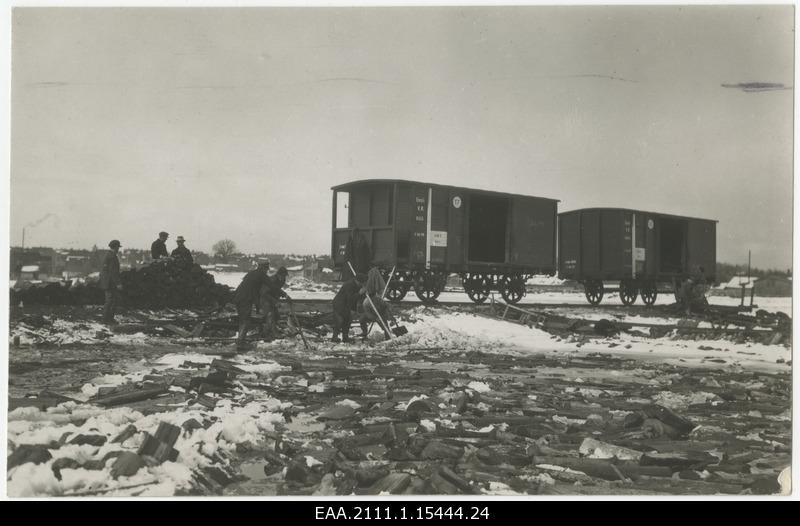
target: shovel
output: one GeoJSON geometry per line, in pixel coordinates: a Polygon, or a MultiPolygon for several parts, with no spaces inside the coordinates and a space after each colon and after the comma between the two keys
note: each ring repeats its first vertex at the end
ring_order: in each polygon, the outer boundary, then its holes
{"type": "MultiPolygon", "coordinates": [[[[405,335],[409,332],[405,326],[401,326],[394,320],[395,327],[391,328],[391,332],[397,337],[405,335]]],[[[381,298],[382,300],[385,299],[386,292],[388,291],[388,287],[397,267],[393,267],[393,268],[383,290],[381,298]]],[[[370,326],[368,333],[371,332],[374,322],[370,326]]]]}

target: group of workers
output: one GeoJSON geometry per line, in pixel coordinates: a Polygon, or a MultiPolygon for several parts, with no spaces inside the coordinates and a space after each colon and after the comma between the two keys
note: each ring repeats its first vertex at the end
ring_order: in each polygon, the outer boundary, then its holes
{"type": "Polygon", "coordinates": [[[151,256],[154,261],[171,259],[188,267],[192,265],[194,261],[191,252],[185,245],[185,240],[183,236],[178,236],[176,240],[178,246],[169,254],[166,245],[166,241],[170,235],[167,232],[161,231],[157,239],[151,244],[151,256]]]}
{"type": "MultiPolygon", "coordinates": [[[[388,322],[394,320],[383,297],[385,293],[385,283],[378,268],[369,268],[372,257],[371,250],[364,236],[356,228],[351,233],[346,245],[345,254],[350,272],[344,275],[349,276],[333,299],[333,342],[350,342],[349,332],[354,311],[359,318],[363,340],[369,335],[370,324],[378,322],[388,339],[388,322]]],[[[251,313],[254,306],[264,312],[263,335],[267,340],[276,339],[279,318],[278,305],[279,300],[284,299],[291,303],[291,299],[283,289],[288,273],[285,267],[280,267],[275,275],[269,276],[269,261],[261,261],[256,269],[247,273],[234,293],[233,302],[237,310],[239,325],[237,337],[237,348],[244,348],[246,335],[250,327],[251,313]]]]}
{"type": "MultiPolygon", "coordinates": [[[[350,342],[349,332],[354,312],[359,316],[359,321],[362,331],[362,340],[367,338],[371,324],[377,322],[388,338],[388,321],[395,321],[382,296],[385,291],[385,283],[378,269],[373,267],[368,274],[357,273],[344,283],[333,299],[333,342],[350,342]]],[[[247,273],[235,291],[232,302],[236,307],[239,324],[237,338],[237,348],[242,349],[246,346],[245,339],[250,326],[251,315],[253,307],[263,312],[264,318],[262,335],[269,341],[278,337],[278,324],[279,318],[278,303],[282,298],[291,303],[292,299],[283,289],[288,273],[286,267],[280,267],[275,275],[269,276],[269,262],[260,262],[256,269],[247,273]]]]}
{"type": "MultiPolygon", "coordinates": [[[[116,308],[119,302],[119,294],[121,289],[119,251],[121,247],[120,241],[115,239],[108,243],[109,250],[104,257],[100,273],[99,285],[104,292],[105,297],[102,319],[105,324],[116,324],[115,317],[116,308]]],[[[170,255],[167,250],[166,241],[170,235],[162,230],[157,238],[151,245],[151,256],[154,261],[174,261],[188,268],[194,263],[190,250],[185,247],[185,240],[183,236],[177,236],[177,246],[170,255]]]]}
{"type": "MultiPolygon", "coordinates": [[[[369,268],[371,257],[369,245],[358,230],[354,229],[346,245],[345,256],[348,264],[344,274],[348,277],[333,299],[333,342],[351,342],[349,334],[354,312],[358,318],[362,330],[361,339],[367,339],[371,325],[377,322],[388,339],[389,331],[388,321],[395,321],[384,298],[386,286],[378,268],[369,268]]],[[[247,273],[235,291],[232,302],[236,307],[239,324],[236,343],[238,347],[244,347],[253,306],[264,313],[263,336],[270,340],[276,337],[279,318],[278,303],[283,298],[291,303],[291,299],[284,290],[288,273],[286,267],[280,267],[274,276],[269,274],[269,261],[261,261],[255,269],[247,273]]],[[[108,243],[110,249],[104,258],[100,275],[100,287],[104,290],[105,298],[102,319],[107,324],[115,324],[114,316],[121,290],[119,253],[121,242],[115,239],[108,243]]],[[[706,283],[704,269],[700,266],[699,273],[683,282],[678,290],[677,298],[680,306],[687,316],[702,310],[708,305],[705,296],[706,283]]],[[[177,236],[177,246],[169,256],[166,245],[169,234],[162,231],[151,246],[151,254],[154,261],[169,259],[191,266],[193,258],[185,243],[183,236],[177,236]]]]}

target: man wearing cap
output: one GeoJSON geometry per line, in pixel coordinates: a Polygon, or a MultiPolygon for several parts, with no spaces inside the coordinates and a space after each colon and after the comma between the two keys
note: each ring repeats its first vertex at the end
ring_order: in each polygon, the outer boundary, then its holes
{"type": "Polygon", "coordinates": [[[277,306],[278,301],[282,298],[291,301],[291,299],[283,289],[285,285],[288,272],[285,267],[280,267],[275,275],[268,278],[262,286],[260,290],[260,305],[265,315],[264,326],[264,335],[269,341],[277,336],[277,325],[279,318],[277,306]]]}
{"type": "Polygon", "coordinates": [[[258,302],[261,289],[268,279],[269,263],[265,262],[260,262],[257,268],[247,273],[240,284],[235,291],[232,301],[236,306],[239,320],[239,332],[237,336],[237,347],[243,347],[245,342],[245,337],[249,327],[249,320],[253,304],[258,302]]]}
{"type": "Polygon", "coordinates": [[[341,342],[350,343],[349,331],[352,317],[352,312],[357,309],[358,300],[365,292],[364,284],[368,278],[364,273],[359,273],[354,277],[344,283],[333,299],[333,313],[334,317],[332,342],[341,342]],[[342,340],[338,339],[341,332],[342,340]]]}
{"type": "Polygon", "coordinates": [[[178,246],[172,251],[171,255],[177,262],[182,264],[186,267],[190,267],[193,263],[193,258],[189,249],[185,247],[185,240],[183,236],[178,236],[176,240],[178,246]]]}
{"type": "Polygon", "coordinates": [[[159,233],[158,239],[154,241],[151,245],[151,255],[153,260],[157,260],[161,258],[165,258],[168,257],[168,253],[166,245],[166,241],[168,237],[168,233],[163,231],[159,233]]]}
{"type": "Polygon", "coordinates": [[[116,323],[114,319],[115,311],[117,305],[121,286],[120,277],[120,263],[117,255],[121,245],[119,240],[112,240],[108,245],[110,249],[105,256],[103,262],[100,274],[100,287],[104,290],[105,296],[105,302],[103,312],[103,322],[110,324],[116,323]]]}

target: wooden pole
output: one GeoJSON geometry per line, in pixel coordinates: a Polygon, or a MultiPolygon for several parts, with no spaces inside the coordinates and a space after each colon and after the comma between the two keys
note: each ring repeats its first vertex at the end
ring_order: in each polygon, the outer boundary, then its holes
{"type": "Polygon", "coordinates": [[[393,268],[388,279],[386,283],[382,294],[381,299],[384,299],[390,282],[396,269],[396,266],[393,266],[393,268]]]}
{"type": "MultiPolygon", "coordinates": [[[[393,268],[390,274],[389,278],[386,283],[380,300],[384,300],[390,282],[396,269],[396,266],[393,266],[393,268]]],[[[371,333],[371,331],[374,326],[374,322],[372,323],[371,323],[369,328],[367,334],[371,333]]]]}

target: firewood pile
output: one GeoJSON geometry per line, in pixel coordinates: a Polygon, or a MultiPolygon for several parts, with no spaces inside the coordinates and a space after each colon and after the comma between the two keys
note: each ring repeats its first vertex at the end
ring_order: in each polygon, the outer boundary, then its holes
{"type": "MultiPolygon", "coordinates": [[[[213,276],[195,264],[188,268],[172,260],[167,260],[136,269],[121,272],[120,277],[122,285],[122,304],[129,307],[146,308],[158,308],[169,307],[174,308],[205,307],[225,304],[232,292],[228,286],[215,283],[213,276]]],[[[26,304],[49,305],[99,305],[104,303],[104,292],[97,283],[71,285],[71,281],[64,283],[51,283],[41,286],[34,286],[21,290],[10,290],[10,305],[26,304]]]]}

